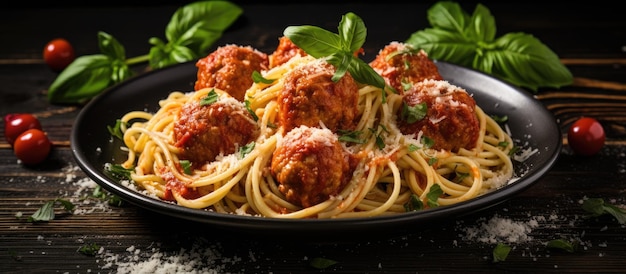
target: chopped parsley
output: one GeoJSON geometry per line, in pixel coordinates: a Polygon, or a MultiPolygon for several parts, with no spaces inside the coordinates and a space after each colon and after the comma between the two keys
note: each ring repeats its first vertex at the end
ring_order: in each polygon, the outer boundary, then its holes
{"type": "Polygon", "coordinates": [[[341,128],[338,132],[340,135],[338,139],[339,141],[355,143],[359,144],[363,144],[365,141],[364,139],[360,139],[360,135],[363,133],[361,131],[357,131],[341,130],[341,128]]]}
{"type": "Polygon", "coordinates": [[[552,240],[547,243],[546,247],[552,249],[557,249],[572,253],[576,251],[578,247],[578,242],[576,242],[572,243],[566,240],[562,239],[555,239],[557,240],[552,240]]]}
{"type": "Polygon", "coordinates": [[[121,119],[117,119],[115,125],[113,126],[107,126],[107,128],[110,134],[115,137],[120,138],[118,139],[123,140],[123,133],[121,129],[121,125],[124,123],[121,119]]]}
{"type": "Polygon", "coordinates": [[[75,205],[69,201],[58,198],[47,202],[32,215],[28,219],[29,222],[44,222],[52,220],[55,218],[55,214],[54,210],[58,203],[68,212],[72,212],[75,207],[75,205]]]}
{"type": "Polygon", "coordinates": [[[252,78],[255,84],[256,83],[270,84],[272,83],[276,80],[274,79],[268,79],[263,77],[261,73],[255,70],[254,72],[253,70],[252,78]]]}
{"type": "Polygon", "coordinates": [[[110,164],[109,166],[108,164],[104,170],[107,174],[115,178],[122,180],[132,180],[131,175],[131,173],[134,169],[134,167],[128,168],[124,168],[122,165],[118,164],[110,164]]]}
{"type": "Polygon", "coordinates": [[[386,144],[385,146],[384,140],[381,135],[382,135],[383,132],[389,132],[387,128],[383,125],[380,125],[376,128],[370,128],[369,130],[376,136],[375,141],[378,148],[381,149],[385,148],[386,144]],[[378,132],[377,133],[378,129],[379,126],[382,130],[378,132]]]}
{"type": "Polygon", "coordinates": [[[438,198],[443,194],[443,190],[441,188],[438,184],[435,184],[430,187],[428,194],[426,195],[427,199],[427,203],[430,208],[438,207],[439,206],[438,202],[438,198]]]}
{"type": "Polygon", "coordinates": [[[240,148],[240,155],[242,159],[248,154],[253,151],[256,143],[255,142],[251,142],[246,145],[240,148]]]}
{"type": "Polygon", "coordinates": [[[422,201],[420,199],[416,194],[412,194],[409,198],[409,202],[408,200],[404,205],[404,207],[407,212],[416,211],[422,210],[424,206],[422,201]]]}
{"type": "Polygon", "coordinates": [[[338,262],[330,259],[317,257],[311,260],[309,265],[317,269],[324,269],[336,264],[338,262]]]}
{"type": "Polygon", "coordinates": [[[621,224],[626,224],[626,210],[610,204],[605,203],[604,199],[600,198],[589,198],[582,203],[582,208],[590,214],[586,217],[597,217],[602,215],[609,214],[616,218],[617,221],[621,224]]]}
{"type": "Polygon", "coordinates": [[[215,91],[215,89],[211,89],[207,95],[200,100],[200,105],[202,106],[209,105],[214,103],[218,100],[219,96],[215,91]]]}
{"type": "Polygon", "coordinates": [[[77,252],[86,255],[91,256],[95,256],[99,250],[101,246],[95,243],[90,243],[92,244],[87,244],[82,246],[78,248],[77,252]]]}
{"type": "Polygon", "coordinates": [[[434,145],[434,141],[433,139],[429,137],[423,136],[421,139],[421,141],[424,145],[425,148],[430,148],[434,145]]]}
{"type": "Polygon", "coordinates": [[[427,110],[427,105],[424,101],[424,103],[417,104],[414,106],[410,106],[405,102],[403,102],[403,105],[401,113],[401,118],[410,124],[414,123],[422,119],[426,116],[427,110]]]}
{"type": "Polygon", "coordinates": [[[509,254],[512,248],[509,246],[503,243],[498,243],[492,252],[493,258],[493,262],[495,263],[505,261],[509,254]]]}
{"type": "Polygon", "coordinates": [[[122,199],[119,196],[111,194],[103,189],[102,188],[102,187],[98,185],[94,189],[92,193],[92,197],[105,201],[106,201],[109,205],[121,207],[124,203],[122,199]]]}
{"type": "Polygon", "coordinates": [[[190,161],[188,160],[179,160],[180,165],[182,169],[185,174],[190,175],[192,174],[192,168],[191,170],[192,165],[190,161]]]}
{"type": "Polygon", "coordinates": [[[258,121],[259,118],[258,117],[255,112],[254,112],[250,106],[250,102],[247,98],[244,102],[245,106],[247,110],[250,114],[253,117],[254,121],[258,121]]]}

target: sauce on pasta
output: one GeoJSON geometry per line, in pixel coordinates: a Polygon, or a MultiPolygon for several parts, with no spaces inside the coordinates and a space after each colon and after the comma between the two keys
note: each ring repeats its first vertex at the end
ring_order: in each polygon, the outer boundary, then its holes
{"type": "Polygon", "coordinates": [[[514,142],[497,122],[482,111],[467,91],[444,80],[426,53],[395,41],[381,50],[370,66],[385,79],[389,88],[382,89],[356,82],[348,72],[338,81],[331,80],[336,69],[324,60],[308,56],[283,37],[276,51],[268,55],[248,47],[232,45],[221,47],[198,62],[198,80],[195,91],[174,91],[160,101],[158,112],[132,111],[121,118],[124,145],[128,150],[128,158],[121,166],[131,169],[132,183],[146,193],[185,207],[209,210],[223,213],[278,218],[348,218],[400,214],[409,210],[424,210],[432,207],[450,205],[472,199],[506,184],[514,175],[510,154],[514,142]],[[266,81],[252,82],[252,71],[258,71],[266,81]]]}

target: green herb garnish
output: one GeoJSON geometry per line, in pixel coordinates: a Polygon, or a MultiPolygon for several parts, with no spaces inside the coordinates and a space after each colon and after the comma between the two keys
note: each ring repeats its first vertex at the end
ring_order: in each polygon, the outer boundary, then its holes
{"type": "Polygon", "coordinates": [[[499,124],[503,124],[507,122],[508,120],[508,116],[506,115],[501,116],[495,115],[491,115],[490,117],[499,124]]]}
{"type": "Polygon", "coordinates": [[[69,201],[61,199],[53,199],[55,200],[48,201],[31,216],[28,219],[29,222],[43,222],[52,220],[55,218],[55,214],[54,209],[59,204],[63,206],[66,211],[71,212],[75,207],[75,205],[69,201]]]}
{"type": "Polygon", "coordinates": [[[78,252],[85,255],[94,256],[96,255],[100,248],[100,245],[99,245],[95,243],[90,243],[92,244],[87,244],[82,246],[78,248],[77,252],[78,252]]]}
{"type": "Polygon", "coordinates": [[[422,119],[426,116],[427,112],[427,105],[428,104],[424,103],[417,104],[413,106],[409,106],[406,102],[403,102],[403,105],[401,113],[401,119],[405,120],[407,123],[411,124],[416,122],[422,119]]]}
{"type": "Polygon", "coordinates": [[[214,103],[219,99],[219,95],[215,92],[215,89],[211,89],[207,94],[205,97],[201,98],[199,104],[202,106],[210,105],[214,103]]]}
{"type": "Polygon", "coordinates": [[[134,169],[134,167],[129,168],[125,168],[121,165],[119,164],[110,164],[105,167],[104,171],[109,175],[115,178],[123,180],[132,180],[131,175],[131,173],[134,169]]]}
{"type": "Polygon", "coordinates": [[[123,205],[124,203],[122,199],[119,196],[111,194],[98,185],[94,189],[91,195],[95,198],[105,201],[110,205],[119,207],[123,205]]]}
{"type": "Polygon", "coordinates": [[[121,119],[117,119],[115,125],[113,126],[107,126],[107,128],[109,132],[112,136],[116,137],[121,140],[123,140],[123,133],[121,129],[121,125],[124,123],[121,119]]]}
{"type": "Polygon", "coordinates": [[[443,194],[443,190],[441,188],[438,184],[435,184],[430,187],[428,194],[426,195],[427,199],[427,203],[430,208],[438,207],[439,206],[438,202],[438,198],[443,194]]]}
{"type": "Polygon", "coordinates": [[[430,157],[428,160],[428,164],[429,166],[433,166],[434,164],[438,162],[438,158],[434,157],[430,157]]]}
{"type": "Polygon", "coordinates": [[[336,264],[338,262],[330,259],[322,258],[316,257],[318,258],[314,258],[311,260],[309,265],[317,269],[324,269],[336,264]]]}
{"type": "Polygon", "coordinates": [[[316,26],[290,26],[285,29],[283,33],[289,39],[308,54],[316,58],[326,58],[327,62],[335,66],[336,71],[332,78],[333,81],[338,81],[348,71],[356,81],[365,84],[369,84],[384,89],[385,85],[385,80],[366,63],[353,54],[359,51],[364,43],[367,34],[367,30],[364,23],[360,17],[353,13],[349,12],[342,16],[342,19],[338,27],[338,34],[326,30],[316,26]]]}
{"type": "Polygon", "coordinates": [[[229,26],[242,14],[243,10],[238,6],[227,1],[199,1],[181,7],[173,15],[165,30],[167,42],[155,37],[149,38],[149,43],[153,45],[147,55],[127,59],[124,47],[110,34],[100,31],[98,35],[100,54],[80,56],[61,72],[48,89],[48,100],[52,103],[82,103],[101,93],[106,88],[130,78],[133,74],[129,67],[138,63],[149,62],[150,69],[159,69],[175,64],[195,60],[207,53],[207,51],[229,26]]]}
{"type": "Polygon", "coordinates": [[[600,198],[590,198],[583,201],[582,208],[590,214],[586,217],[595,217],[607,214],[609,214],[616,218],[617,221],[621,224],[626,224],[626,210],[610,204],[605,203],[604,199],[600,198]]]}
{"type": "Polygon", "coordinates": [[[240,148],[240,156],[242,159],[248,154],[254,150],[256,142],[251,142],[246,145],[240,148]]]}
{"type": "Polygon", "coordinates": [[[246,110],[247,110],[254,120],[254,121],[258,121],[259,117],[256,114],[252,109],[250,106],[250,102],[247,98],[244,102],[246,110]]]}
{"type": "Polygon", "coordinates": [[[360,144],[362,144],[366,141],[364,139],[360,139],[360,135],[363,133],[360,131],[355,131],[341,130],[341,128],[338,132],[340,136],[339,135],[338,141],[348,142],[360,144]]]}
{"type": "Polygon", "coordinates": [[[498,243],[492,252],[493,258],[493,262],[495,263],[505,261],[509,254],[512,248],[509,246],[503,243],[498,243]]]}
{"type": "Polygon", "coordinates": [[[578,246],[577,242],[572,243],[566,240],[562,239],[558,239],[556,240],[552,240],[547,243],[546,247],[547,247],[551,249],[557,249],[565,251],[571,253],[575,252],[578,246]]]}
{"type": "Polygon", "coordinates": [[[422,210],[424,206],[423,203],[417,195],[413,194],[409,197],[409,201],[407,201],[404,205],[404,207],[407,212],[416,211],[422,210]]]}
{"type": "Polygon", "coordinates": [[[188,175],[192,174],[192,165],[190,161],[188,160],[179,160],[179,163],[184,173],[188,175]]]}
{"type": "Polygon", "coordinates": [[[387,128],[383,125],[380,125],[380,124],[375,128],[369,128],[370,132],[375,135],[375,140],[376,146],[380,149],[381,149],[385,148],[386,144],[384,143],[384,139],[381,135],[385,132],[389,132],[387,128]],[[381,128],[380,132],[379,130],[378,132],[378,128],[381,128]]]}
{"type": "Polygon", "coordinates": [[[421,139],[421,141],[425,148],[431,148],[434,144],[434,140],[432,138],[425,136],[424,135],[421,139]]]}
{"type": "Polygon", "coordinates": [[[495,19],[487,8],[479,3],[471,15],[465,12],[458,3],[450,1],[440,1],[433,5],[427,12],[427,17],[431,27],[414,33],[405,41],[414,47],[423,49],[428,53],[430,58],[449,62],[479,70],[521,87],[526,87],[536,92],[539,87],[560,87],[573,83],[573,77],[570,71],[560,61],[559,57],[549,48],[534,36],[520,32],[506,34],[496,38],[496,26],[495,19]]]}
{"type": "Polygon", "coordinates": [[[252,74],[252,78],[254,83],[258,83],[269,84],[273,83],[276,80],[274,79],[267,79],[263,77],[261,73],[255,70],[252,74]]]}

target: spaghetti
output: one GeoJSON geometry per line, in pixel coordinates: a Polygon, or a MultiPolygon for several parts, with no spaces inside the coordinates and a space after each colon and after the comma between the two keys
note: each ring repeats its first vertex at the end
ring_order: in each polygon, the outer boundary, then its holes
{"type": "MultiPolygon", "coordinates": [[[[132,111],[121,117],[124,147],[128,148],[128,159],[120,165],[131,170],[131,182],[147,193],[185,207],[210,210],[222,213],[280,218],[346,218],[379,216],[454,204],[472,199],[504,185],[514,176],[513,167],[509,154],[513,148],[512,139],[494,119],[485,114],[479,106],[474,107],[479,133],[473,149],[461,148],[455,151],[430,147],[422,131],[405,135],[398,126],[398,120],[404,104],[403,95],[368,85],[358,85],[358,119],[350,133],[359,133],[357,140],[346,141],[338,130],[331,130],[323,122],[317,126],[303,125],[286,132],[278,124],[279,95],[285,84],[284,77],[297,68],[320,60],[310,56],[296,55],[288,61],[262,72],[263,79],[273,79],[272,83],[254,83],[246,92],[246,102],[235,101],[225,90],[217,88],[204,88],[190,92],[175,91],[160,101],[158,112],[132,111]],[[319,150],[336,145],[352,159],[350,173],[336,192],[328,194],[318,202],[304,205],[286,197],[285,185],[275,179],[278,175],[272,171],[274,152],[297,139],[321,143],[319,150]],[[220,153],[205,163],[187,163],[181,148],[175,145],[175,124],[181,110],[186,105],[200,102],[211,96],[219,103],[231,109],[231,116],[243,116],[259,130],[249,143],[234,143],[233,153],[220,153]]],[[[463,90],[442,80],[426,80],[423,82],[442,86],[446,89],[463,90]]]]}

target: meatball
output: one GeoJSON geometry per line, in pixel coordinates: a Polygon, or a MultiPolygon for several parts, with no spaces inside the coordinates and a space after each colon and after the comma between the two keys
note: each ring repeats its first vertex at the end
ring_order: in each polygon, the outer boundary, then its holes
{"type": "Polygon", "coordinates": [[[190,160],[195,165],[199,166],[215,160],[218,155],[226,155],[234,153],[240,147],[244,146],[253,141],[259,136],[259,132],[258,125],[242,103],[231,97],[226,97],[208,105],[204,105],[197,101],[189,102],[183,105],[176,118],[174,129],[175,146],[181,148],[183,154],[181,158],[190,160]]]}
{"type": "Polygon", "coordinates": [[[417,134],[421,131],[423,135],[434,140],[433,149],[442,149],[455,152],[462,148],[471,149],[476,147],[479,134],[480,126],[478,118],[475,112],[476,101],[466,92],[466,90],[450,84],[446,81],[440,80],[426,80],[415,85],[403,95],[403,101],[409,106],[414,106],[425,102],[427,106],[427,113],[424,118],[413,123],[409,123],[403,119],[399,119],[398,126],[403,134],[417,134]]]}
{"type": "Polygon", "coordinates": [[[336,136],[329,129],[301,126],[287,133],[278,145],[272,157],[271,164],[271,174],[279,183],[279,191],[284,194],[287,200],[292,203],[304,207],[309,207],[329,199],[332,195],[338,195],[351,179],[354,167],[351,155],[343,149],[336,136]]]}
{"type": "Polygon", "coordinates": [[[388,85],[395,89],[402,94],[405,90],[403,83],[413,84],[428,79],[443,80],[435,63],[430,59],[425,51],[421,50],[416,50],[407,44],[396,42],[392,42],[384,47],[370,64],[371,67],[384,78],[388,85]]]}
{"type": "Polygon", "coordinates": [[[359,97],[357,84],[348,72],[336,82],[331,79],[335,72],[335,67],[323,60],[319,59],[296,67],[285,76],[283,89],[278,93],[278,108],[277,123],[287,132],[296,127],[303,125],[314,127],[320,126],[320,121],[333,132],[341,129],[350,130],[356,127],[358,112],[357,106],[359,97]]]}
{"type": "Polygon", "coordinates": [[[307,56],[306,52],[293,43],[288,37],[284,36],[279,39],[279,44],[273,53],[269,57],[269,63],[270,69],[281,65],[285,63],[295,56],[299,54],[301,56],[307,56]]]}
{"type": "Polygon", "coordinates": [[[207,56],[198,60],[195,66],[198,68],[197,75],[197,79],[195,83],[195,90],[214,87],[224,90],[239,101],[243,101],[245,96],[246,91],[253,83],[252,75],[254,71],[262,71],[268,69],[269,63],[267,55],[248,46],[226,45],[217,49],[207,56]]]}

